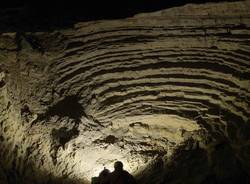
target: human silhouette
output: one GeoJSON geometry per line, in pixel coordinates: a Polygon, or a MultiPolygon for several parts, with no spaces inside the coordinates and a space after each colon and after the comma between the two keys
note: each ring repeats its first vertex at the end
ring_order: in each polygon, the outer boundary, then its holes
{"type": "Polygon", "coordinates": [[[123,163],[120,161],[116,161],[118,162],[115,162],[114,166],[114,170],[113,172],[109,174],[108,180],[108,184],[136,184],[136,181],[132,175],[128,172],[124,170],[123,169],[123,163]]]}
{"type": "Polygon", "coordinates": [[[104,168],[100,173],[98,177],[98,184],[109,184],[108,180],[109,178],[110,171],[104,167],[104,168]]]}

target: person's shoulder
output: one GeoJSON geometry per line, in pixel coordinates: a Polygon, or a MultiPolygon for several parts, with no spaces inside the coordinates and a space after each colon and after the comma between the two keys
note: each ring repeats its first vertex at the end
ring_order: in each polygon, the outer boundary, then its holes
{"type": "Polygon", "coordinates": [[[131,175],[128,171],[124,170],[123,171],[124,173],[128,175],[131,175]]]}
{"type": "Polygon", "coordinates": [[[136,180],[135,180],[134,176],[127,171],[124,171],[124,175],[129,181],[129,183],[134,184],[136,184],[136,180]]]}
{"type": "Polygon", "coordinates": [[[118,173],[114,171],[108,174],[110,175],[108,176],[112,177],[117,175],[118,173]]]}
{"type": "Polygon", "coordinates": [[[133,178],[133,174],[132,176],[128,171],[124,170],[123,173],[124,175],[130,178],[133,178]]]}

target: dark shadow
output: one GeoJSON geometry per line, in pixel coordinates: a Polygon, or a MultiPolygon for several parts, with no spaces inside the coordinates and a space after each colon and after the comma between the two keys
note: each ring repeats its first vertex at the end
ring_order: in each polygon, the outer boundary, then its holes
{"type": "Polygon", "coordinates": [[[57,115],[61,117],[65,117],[66,116],[70,118],[72,118],[78,120],[80,119],[83,114],[84,116],[84,110],[82,106],[79,102],[79,100],[77,96],[66,96],[66,97],[53,106],[49,108],[46,114],[46,116],[52,116],[57,115]]]}
{"type": "Polygon", "coordinates": [[[33,163],[25,163],[24,167],[27,169],[22,172],[21,174],[19,170],[15,169],[17,168],[12,168],[8,170],[4,169],[0,161],[0,183],[3,184],[88,184],[91,182],[85,179],[75,179],[70,177],[72,176],[65,175],[61,177],[57,177],[52,175],[51,173],[43,171],[38,168],[35,167],[33,163]]]}
{"type": "MultiPolygon", "coordinates": [[[[189,3],[220,2],[222,0],[181,0],[177,1],[157,0],[130,0],[110,1],[90,0],[86,1],[68,0],[63,1],[59,0],[48,1],[38,0],[37,1],[29,0],[20,1],[16,0],[10,0],[7,5],[0,7],[0,32],[41,31],[51,31],[60,28],[72,27],[74,23],[94,20],[109,19],[117,19],[129,17],[139,13],[156,11],[172,7],[179,6],[189,3]]],[[[227,0],[231,2],[235,0],[227,0]]]]}
{"type": "Polygon", "coordinates": [[[159,157],[156,161],[146,168],[140,173],[137,176],[139,183],[148,184],[153,184],[151,183],[160,184],[182,183],[189,184],[249,184],[250,180],[250,176],[248,174],[244,168],[243,170],[242,164],[236,156],[234,152],[230,146],[226,141],[214,147],[214,151],[208,152],[205,150],[198,147],[191,149],[187,149],[185,146],[178,148],[171,158],[171,159],[167,161],[159,157]]]}

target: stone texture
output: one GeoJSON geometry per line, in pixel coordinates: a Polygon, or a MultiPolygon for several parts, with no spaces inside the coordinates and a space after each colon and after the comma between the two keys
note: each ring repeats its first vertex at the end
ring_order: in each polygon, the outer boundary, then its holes
{"type": "Polygon", "coordinates": [[[129,19],[78,23],[73,28],[61,29],[50,32],[3,33],[0,37],[0,160],[0,181],[5,183],[88,183],[91,177],[97,175],[104,166],[111,168],[115,160],[123,161],[126,169],[133,173],[141,183],[188,183],[192,184],[225,183],[249,183],[250,159],[249,125],[250,85],[249,53],[250,23],[249,1],[225,3],[213,3],[198,5],[187,5],[153,13],[141,14],[129,19]]]}

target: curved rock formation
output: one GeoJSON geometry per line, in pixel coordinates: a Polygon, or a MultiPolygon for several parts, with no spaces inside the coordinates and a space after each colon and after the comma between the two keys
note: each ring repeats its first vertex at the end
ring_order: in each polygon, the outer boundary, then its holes
{"type": "Polygon", "coordinates": [[[121,160],[129,171],[136,175],[138,180],[144,183],[188,183],[192,184],[225,183],[249,183],[250,167],[250,124],[249,120],[250,114],[250,29],[250,6],[249,1],[198,5],[188,5],[152,13],[142,14],[123,20],[98,21],[79,23],[73,27],[49,32],[4,33],[0,35],[0,101],[1,105],[0,134],[0,180],[4,183],[87,183],[105,167],[111,168],[115,160],[121,160]]]}

